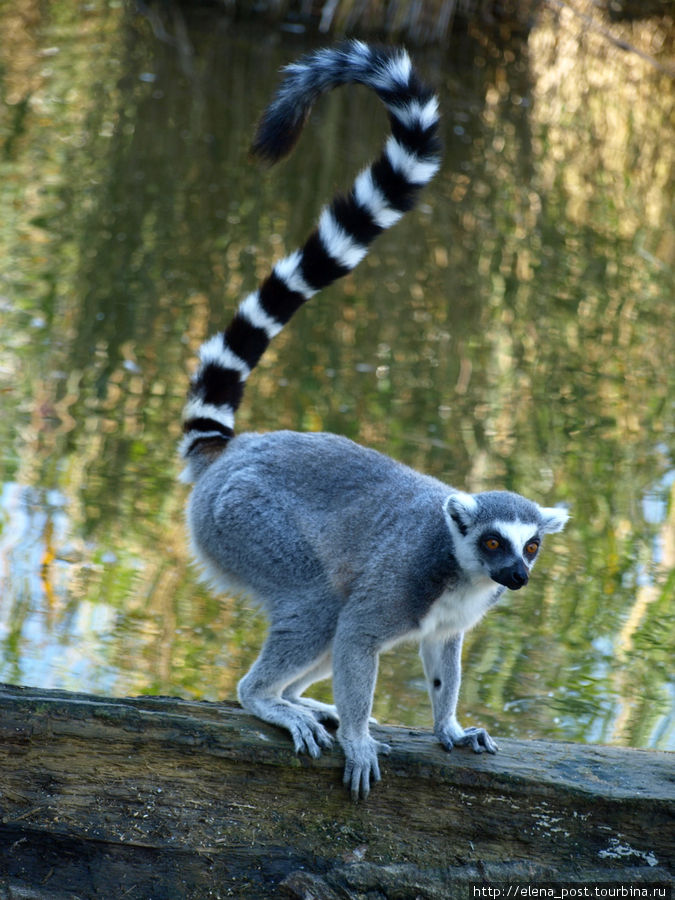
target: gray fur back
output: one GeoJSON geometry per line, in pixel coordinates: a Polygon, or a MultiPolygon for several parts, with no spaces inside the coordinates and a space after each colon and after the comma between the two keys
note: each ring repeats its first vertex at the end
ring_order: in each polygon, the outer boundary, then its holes
{"type": "Polygon", "coordinates": [[[281,593],[320,589],[339,597],[354,589],[354,581],[373,578],[396,580],[416,578],[427,568],[438,568],[438,557],[427,559],[431,547],[436,555],[439,541],[448,543],[446,558],[451,558],[449,537],[441,508],[449,489],[439,481],[419,473],[379,453],[332,434],[281,432],[266,434],[244,434],[233,439],[226,454],[216,461],[196,483],[187,513],[194,547],[198,547],[201,560],[231,574],[234,584],[244,585],[264,602],[281,593]]]}

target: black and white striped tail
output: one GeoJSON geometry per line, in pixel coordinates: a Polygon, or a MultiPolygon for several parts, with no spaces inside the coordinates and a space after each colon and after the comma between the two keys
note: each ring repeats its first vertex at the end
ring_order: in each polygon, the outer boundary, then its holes
{"type": "Polygon", "coordinates": [[[437,135],[439,115],[436,95],[418,79],[406,51],[372,48],[358,41],[349,41],[337,47],[316,51],[286,68],[282,84],[260,123],[251,151],[258,156],[273,162],[290,152],[315,101],[322,93],[342,84],[359,83],[374,89],[387,108],[392,129],[380,157],[359,174],[347,196],[338,196],[322,211],[317,227],[302,247],[277,263],[262,285],[243,300],[227,329],[205,342],[199,351],[200,364],[192,383],[184,414],[184,437],[179,451],[189,464],[185,477],[190,480],[190,460],[217,454],[234,434],[234,416],[242,398],[244,383],[272,339],[306,300],[335,280],[351,271],[362,260],[375,237],[398,221],[415,203],[419,190],[432,179],[440,166],[440,145],[437,135]]]}

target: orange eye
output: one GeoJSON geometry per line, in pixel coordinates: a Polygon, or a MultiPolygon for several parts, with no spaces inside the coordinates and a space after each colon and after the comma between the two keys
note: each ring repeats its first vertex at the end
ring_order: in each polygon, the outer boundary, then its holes
{"type": "Polygon", "coordinates": [[[492,537],[488,538],[484,541],[484,545],[488,550],[493,551],[497,550],[500,546],[500,541],[496,538],[492,537]]]}
{"type": "Polygon", "coordinates": [[[536,541],[531,541],[526,545],[525,550],[528,555],[534,555],[538,550],[540,544],[536,541]]]}

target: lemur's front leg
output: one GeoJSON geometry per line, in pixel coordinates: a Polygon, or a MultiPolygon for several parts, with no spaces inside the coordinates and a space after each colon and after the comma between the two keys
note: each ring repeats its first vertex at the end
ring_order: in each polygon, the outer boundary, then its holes
{"type": "Polygon", "coordinates": [[[367,631],[347,612],[342,617],[338,625],[333,646],[333,691],[340,722],[337,736],[345,754],[346,760],[343,780],[354,801],[369,795],[371,781],[381,781],[378,759],[378,753],[388,754],[391,748],[387,744],[377,741],[370,736],[368,726],[370,719],[378,665],[377,649],[367,631]]]}
{"type": "Polygon", "coordinates": [[[470,746],[474,752],[480,753],[486,751],[494,754],[499,747],[484,728],[471,727],[464,729],[455,717],[461,679],[461,653],[463,633],[447,638],[431,635],[424,638],[419,646],[433,709],[434,725],[434,733],[445,749],[450,750],[455,746],[470,746]]]}

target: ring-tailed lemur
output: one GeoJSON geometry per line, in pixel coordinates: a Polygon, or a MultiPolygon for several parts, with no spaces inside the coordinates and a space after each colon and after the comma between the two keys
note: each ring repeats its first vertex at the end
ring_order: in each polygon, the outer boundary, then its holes
{"type": "Polygon", "coordinates": [[[239,683],[239,700],[248,711],[291,732],[296,751],[318,757],[333,741],[321,722],[339,723],[338,736],[346,757],[344,779],[354,798],[368,795],[371,779],[380,780],[378,753],[389,749],[371,738],[368,731],[379,653],[405,639],[418,638],[432,703],[436,737],[447,750],[458,744],[495,753],[496,744],[483,728],[462,728],[456,719],[462,637],[508,588],[516,591],[526,583],[544,533],[561,530],[568,514],[559,508],[545,508],[510,492],[464,493],[339,436],[322,433],[247,433],[234,437],[234,418],[246,380],[272,338],[309,297],[356,266],[375,237],[398,220],[439,168],[438,107],[436,95],[420,82],[405,51],[373,48],[354,41],[306,56],[289,67],[277,95],[263,117],[252,150],[272,162],[290,150],[314,101],[324,92],[343,83],[360,83],[374,89],[388,110],[392,129],[380,158],[357,176],[349,194],[335,199],[321,213],[318,225],[303,247],[277,263],[261,286],[243,300],[227,330],[204,343],[184,415],[185,479],[195,483],[188,506],[188,522],[194,553],[213,583],[221,588],[243,590],[263,604],[271,623],[259,660],[239,683]],[[332,674],[335,707],[301,696],[310,684],[332,674]]]}

